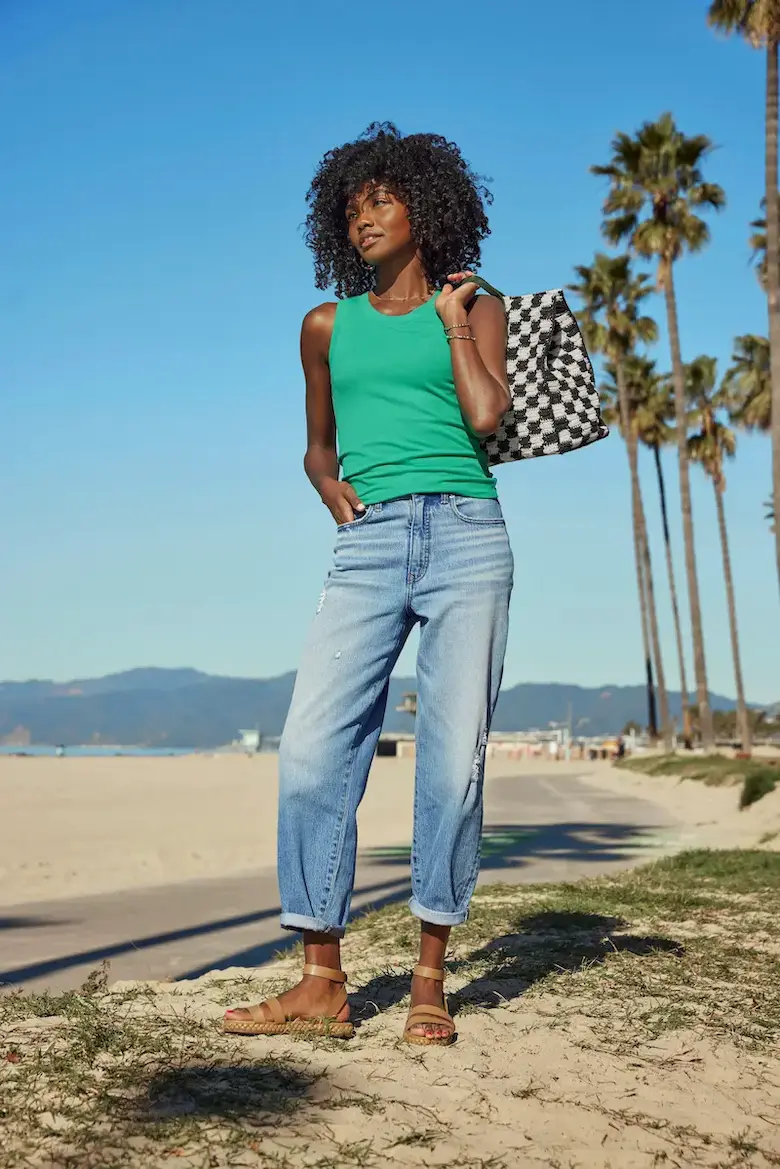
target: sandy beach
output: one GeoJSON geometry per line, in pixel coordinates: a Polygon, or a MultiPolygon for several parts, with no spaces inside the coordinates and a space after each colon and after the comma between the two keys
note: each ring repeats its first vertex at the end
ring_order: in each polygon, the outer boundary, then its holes
{"type": "Polygon", "coordinates": [[[582,781],[601,790],[648,799],[664,808],[679,825],[674,844],[674,851],[690,848],[728,849],[761,847],[773,850],[780,849],[780,786],[744,810],[739,809],[740,784],[713,786],[672,776],[649,776],[608,766],[583,772],[579,777],[582,781]]]}
{"type": "MultiPolygon", "coordinates": [[[[277,757],[271,754],[255,756],[229,755],[164,758],[0,758],[0,903],[9,905],[243,874],[276,863],[277,757]]],[[[653,846],[648,856],[685,847],[750,847],[780,828],[780,790],[744,812],[738,812],[738,787],[709,788],[694,782],[644,776],[615,770],[605,763],[552,763],[535,760],[514,761],[497,758],[488,763],[487,785],[510,776],[522,784],[524,775],[574,776],[603,791],[636,796],[661,806],[680,827],[653,846]]],[[[376,759],[359,816],[360,846],[365,849],[408,845],[411,837],[414,762],[410,759],[376,759]]],[[[777,848],[780,836],[764,843],[777,848]]]]}
{"type": "MultiPolygon", "coordinates": [[[[252,757],[241,755],[187,756],[159,758],[0,758],[0,898],[3,904],[16,904],[240,874],[276,863],[277,756],[263,754],[252,757]]],[[[413,762],[377,759],[360,816],[361,845],[370,847],[408,843],[411,830],[413,762]]]]}
{"type": "MultiPolygon", "coordinates": [[[[767,884],[760,852],[719,870],[718,853],[705,857],[714,877],[697,871],[698,855],[633,873],[619,868],[695,847],[777,849],[780,844],[780,790],[739,813],[739,789],[633,774],[602,764],[491,761],[486,797],[495,809],[506,790],[563,796],[566,807],[555,814],[583,830],[585,797],[591,798],[592,827],[636,796],[669,827],[621,858],[593,843],[593,881],[573,885],[565,875],[554,885],[489,885],[476,893],[473,915],[452,938],[447,983],[460,1037],[454,1048],[418,1051],[401,1043],[415,939],[403,902],[361,919],[347,934],[343,955],[358,1033],[347,1047],[325,1040],[221,1037],[218,1028],[224,1007],[277,993],[297,978],[300,956],[217,968],[197,977],[123,981],[41,1002],[0,995],[0,1045],[6,1052],[6,1089],[17,1102],[8,1136],[12,1152],[48,1166],[122,1164],[131,1169],[228,1164],[296,1169],[321,1165],[494,1167],[587,1165],[599,1169],[655,1169],[664,1162],[694,1169],[768,1168],[780,1159],[775,1020],[777,1012],[777,892],[767,884]]],[[[51,898],[78,908],[77,896],[249,872],[274,860],[276,758],[219,757],[164,759],[0,760],[2,896],[6,905],[51,898]]],[[[408,844],[411,828],[413,763],[378,759],[361,813],[362,846],[408,844]]]]}

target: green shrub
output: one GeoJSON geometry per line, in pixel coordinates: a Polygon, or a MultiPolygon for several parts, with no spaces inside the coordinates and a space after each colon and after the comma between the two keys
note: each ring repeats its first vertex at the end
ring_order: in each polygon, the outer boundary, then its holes
{"type": "Polygon", "coordinates": [[[777,781],[777,772],[767,767],[755,770],[745,777],[740,799],[740,809],[746,808],[760,799],[775,789],[777,781]]]}

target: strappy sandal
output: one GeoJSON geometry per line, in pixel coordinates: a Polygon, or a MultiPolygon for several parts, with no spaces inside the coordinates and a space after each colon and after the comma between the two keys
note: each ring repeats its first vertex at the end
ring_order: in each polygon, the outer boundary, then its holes
{"type": "MultiPolygon", "coordinates": [[[[421,1005],[410,1009],[407,1019],[403,1037],[406,1043],[417,1045],[427,1045],[448,1046],[456,1041],[456,1030],[454,1021],[445,1009],[434,1006],[421,1005]],[[422,1025],[440,1026],[446,1025],[451,1029],[448,1035],[441,1037],[430,1037],[412,1032],[410,1028],[422,1025]]],[[[414,968],[413,974],[417,976],[434,979],[443,982],[445,977],[445,971],[424,966],[418,965],[414,968]]]]}
{"type": "MultiPolygon", "coordinates": [[[[288,1018],[278,998],[272,997],[258,1005],[245,1008],[252,1018],[223,1019],[222,1031],[226,1033],[248,1035],[270,1035],[289,1034],[297,1036],[325,1036],[344,1039],[354,1036],[354,1025],[350,1022],[342,1022],[333,1017],[306,1017],[288,1018]],[[270,1018],[262,1016],[263,1007],[267,1008],[270,1018]]],[[[335,1006],[337,1015],[347,1003],[347,995],[343,985],[347,982],[347,975],[340,971],[313,964],[305,964],[302,973],[323,978],[343,984],[335,1006]]]]}

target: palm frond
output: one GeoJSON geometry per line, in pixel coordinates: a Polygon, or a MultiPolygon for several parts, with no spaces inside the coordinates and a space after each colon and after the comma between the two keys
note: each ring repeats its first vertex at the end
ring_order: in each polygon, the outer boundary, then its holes
{"type": "Polygon", "coordinates": [[[612,156],[608,163],[590,168],[593,173],[608,179],[608,189],[603,205],[602,233],[612,243],[627,242],[632,251],[646,258],[657,257],[666,263],[675,261],[684,251],[697,252],[709,242],[709,228],[697,211],[718,210],[725,206],[726,196],[721,186],[705,180],[701,168],[714,146],[706,135],[687,136],[680,131],[670,113],[665,113],[654,122],[644,122],[633,137],[621,132],[612,141],[612,156]]]}
{"type": "Polygon", "coordinates": [[[640,343],[651,343],[656,340],[658,331],[656,321],[641,312],[642,303],[653,290],[649,277],[645,273],[637,274],[632,271],[630,257],[626,254],[615,256],[597,253],[591,266],[577,265],[575,272],[579,279],[567,287],[581,299],[582,307],[577,314],[588,344],[594,351],[603,353],[613,360],[625,358],[640,343]]]}
{"type": "Polygon", "coordinates": [[[705,414],[702,418],[702,429],[688,438],[687,444],[689,459],[700,464],[707,475],[714,479],[719,490],[725,490],[725,478],[723,472],[724,460],[734,458],[736,451],[736,437],[733,431],[710,415],[705,414]]]}
{"type": "Polygon", "coordinates": [[[768,39],[778,39],[780,35],[780,5],[777,0],[712,0],[708,14],[708,24],[728,34],[738,33],[744,36],[752,46],[757,48],[765,46],[768,39]]]}
{"type": "Polygon", "coordinates": [[[757,335],[743,335],[735,338],[732,362],[724,378],[722,389],[723,401],[732,422],[743,429],[769,431],[771,424],[771,387],[770,348],[768,339],[757,335]]]}
{"type": "MultiPolygon", "coordinates": [[[[749,244],[751,251],[751,262],[755,265],[758,279],[763,290],[767,292],[768,264],[768,245],[766,211],[766,199],[761,199],[761,207],[764,214],[750,222],[752,233],[749,238],[749,244]]],[[[780,213],[780,192],[778,192],[778,209],[780,213]]]]}

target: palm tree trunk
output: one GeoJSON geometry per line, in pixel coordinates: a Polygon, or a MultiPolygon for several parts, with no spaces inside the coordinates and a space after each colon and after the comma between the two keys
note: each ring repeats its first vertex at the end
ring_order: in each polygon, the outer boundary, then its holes
{"type": "MultiPolygon", "coordinates": [[[[643,619],[649,636],[655,668],[660,712],[661,731],[666,751],[672,750],[672,735],[656,611],[652,569],[638,468],[638,442],[632,426],[629,403],[622,366],[616,362],[616,374],[622,427],[629,461],[635,534],[635,548],[639,555],[637,571],[640,594],[640,606],[644,603],[643,619]]],[[[646,664],[648,659],[646,647],[646,664]]]]}
{"type": "Polygon", "coordinates": [[[649,543],[638,473],[636,441],[634,441],[632,476],[639,519],[639,539],[642,556],[643,579],[646,599],[646,611],[655,667],[660,718],[660,729],[666,752],[673,751],[673,732],[669,713],[668,694],[665,681],[665,675],[661,651],[649,543]]]}
{"type": "Polygon", "coordinates": [[[743,752],[750,753],[752,748],[750,726],[746,704],[741,663],[736,608],[722,489],[718,486],[718,481],[714,477],[713,482],[715,494],[723,563],[723,570],[726,589],[729,621],[737,700],[737,726],[743,752]]]}
{"type": "Polygon", "coordinates": [[[655,746],[658,738],[658,727],[657,710],[647,613],[647,597],[643,571],[644,558],[641,519],[637,506],[637,498],[632,489],[632,520],[635,557],[644,661],[645,665],[645,678],[647,705],[647,727],[650,740],[655,746]]]}
{"type": "Polygon", "coordinates": [[[683,733],[684,738],[688,743],[692,735],[683,638],[682,634],[668,519],[666,492],[659,447],[656,442],[653,447],[659,490],[666,558],[667,572],[672,608],[679,667],[683,733]]]}
{"type": "Polygon", "coordinates": [[[685,554],[685,560],[692,629],[694,668],[702,744],[706,751],[714,748],[714,730],[709,698],[699,590],[696,566],[687,444],[687,432],[684,372],[681,353],[672,263],[667,263],[664,272],[664,285],[675,394],[677,440],[678,444],[679,478],[685,554]]]}
{"type": "MultiPolygon", "coordinates": [[[[770,37],[767,48],[766,133],[766,210],[767,232],[767,281],[772,395],[771,402],[771,433],[773,464],[773,496],[775,516],[780,517],[780,213],[778,207],[778,140],[779,122],[778,99],[778,40],[770,37]]],[[[780,585],[780,523],[775,523],[775,532],[778,581],[780,585]]]]}

